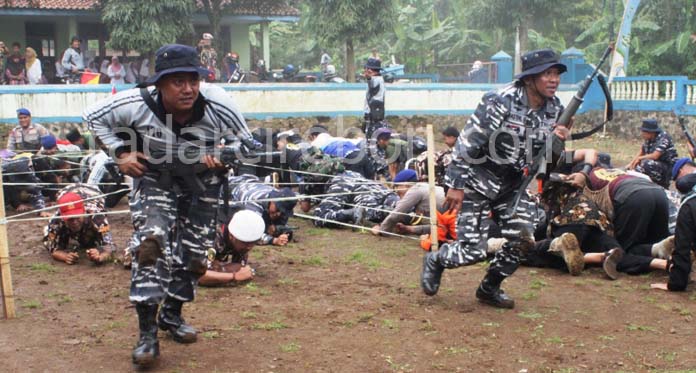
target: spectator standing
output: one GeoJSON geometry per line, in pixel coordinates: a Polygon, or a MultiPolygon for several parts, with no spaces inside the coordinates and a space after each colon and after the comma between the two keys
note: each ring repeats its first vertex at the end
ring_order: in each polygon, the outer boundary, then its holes
{"type": "Polygon", "coordinates": [[[32,85],[44,83],[43,78],[43,74],[41,65],[41,61],[37,58],[37,54],[35,50],[31,47],[27,47],[25,54],[25,68],[26,68],[28,84],[32,84],[32,85]]]}
{"type": "Polygon", "coordinates": [[[3,74],[0,74],[0,84],[5,84],[4,74],[6,63],[7,58],[10,54],[9,51],[4,42],[0,41],[0,70],[3,74]]]}
{"type": "Polygon", "coordinates": [[[125,68],[120,62],[118,56],[113,56],[111,59],[111,63],[107,69],[107,74],[111,80],[111,85],[120,84],[125,84],[125,68]]]}
{"type": "Polygon", "coordinates": [[[81,42],[77,36],[73,36],[71,40],[71,46],[64,52],[62,60],[62,65],[69,78],[69,83],[80,84],[81,73],[85,70],[85,61],[83,52],[80,48],[81,42]]]}

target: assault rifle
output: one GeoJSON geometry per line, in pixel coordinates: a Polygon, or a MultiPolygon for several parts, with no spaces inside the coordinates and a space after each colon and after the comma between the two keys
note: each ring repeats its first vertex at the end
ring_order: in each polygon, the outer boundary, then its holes
{"type": "Polygon", "coordinates": [[[151,153],[150,158],[158,161],[154,162],[148,161],[144,162],[148,169],[159,173],[159,184],[166,189],[170,188],[175,178],[182,180],[193,194],[199,194],[205,191],[206,187],[198,175],[209,168],[201,161],[204,155],[213,155],[225,166],[229,168],[244,162],[252,162],[263,157],[271,157],[280,155],[280,152],[260,152],[256,150],[253,144],[245,142],[240,142],[220,147],[210,148],[188,147],[175,149],[169,154],[162,152],[151,153]]]}
{"type": "MultiPolygon", "coordinates": [[[[677,117],[680,126],[688,142],[691,145],[692,151],[689,152],[691,153],[694,151],[696,151],[696,142],[693,137],[690,133],[686,126],[685,119],[683,116],[676,115],[676,112],[675,114],[677,117]]],[[[691,154],[690,155],[690,156],[693,160],[693,155],[691,154]]]]}
{"type": "MultiPolygon", "coordinates": [[[[605,51],[596,67],[591,74],[586,77],[579,85],[578,90],[557,121],[557,124],[568,127],[573,117],[583,102],[586,94],[594,78],[597,77],[607,99],[608,114],[606,118],[611,119],[611,100],[606,83],[601,75],[598,75],[601,67],[613,50],[613,46],[610,45],[605,51]]],[[[540,176],[546,174],[547,161],[546,156],[548,145],[544,149],[540,149],[537,155],[533,157],[532,161],[526,169],[524,178],[512,202],[506,209],[506,215],[510,216],[514,216],[522,196],[532,181],[540,176]]],[[[585,133],[580,134],[577,136],[571,136],[571,139],[577,139],[589,136],[594,133],[605,124],[603,124],[585,133]]],[[[554,137],[552,134],[547,137],[546,141],[553,141],[554,137]]]]}
{"type": "Polygon", "coordinates": [[[276,227],[275,225],[275,230],[273,235],[274,237],[278,237],[281,235],[285,234],[288,236],[288,240],[289,242],[293,241],[294,231],[298,230],[300,228],[298,227],[286,225],[277,225],[276,227]]]}

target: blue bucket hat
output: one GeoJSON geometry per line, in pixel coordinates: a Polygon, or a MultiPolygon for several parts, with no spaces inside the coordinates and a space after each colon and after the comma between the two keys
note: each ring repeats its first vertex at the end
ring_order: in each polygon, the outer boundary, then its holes
{"type": "Polygon", "coordinates": [[[31,116],[31,112],[28,109],[24,108],[19,108],[21,109],[17,109],[16,114],[17,112],[17,116],[23,115],[30,116],[31,116]]]}
{"type": "Polygon", "coordinates": [[[379,59],[373,58],[368,58],[367,62],[364,66],[365,68],[375,70],[381,70],[381,62],[379,59]]]}
{"type": "Polygon", "coordinates": [[[645,119],[642,121],[642,125],[640,128],[641,131],[654,133],[661,132],[661,128],[660,128],[657,120],[655,119],[645,119]]]}
{"type": "Polygon", "coordinates": [[[55,136],[49,134],[49,135],[42,136],[40,139],[42,147],[45,149],[51,149],[57,146],[57,142],[55,136]]]}
{"type": "Polygon", "coordinates": [[[682,167],[686,164],[691,162],[691,159],[687,157],[683,157],[683,158],[678,159],[675,163],[672,169],[672,180],[676,180],[679,173],[682,167]]]}
{"type": "Polygon", "coordinates": [[[401,171],[395,176],[395,177],[393,181],[394,183],[415,182],[419,181],[418,180],[417,174],[415,170],[411,169],[405,169],[401,171]]]}
{"type": "Polygon", "coordinates": [[[542,49],[529,52],[523,55],[521,59],[522,61],[522,72],[514,77],[517,79],[522,79],[525,77],[535,75],[543,72],[552,67],[557,67],[561,73],[565,73],[567,69],[566,65],[560,62],[560,57],[556,52],[550,49],[542,49]]]}
{"type": "Polygon", "coordinates": [[[208,75],[209,71],[205,68],[201,66],[199,56],[195,48],[189,46],[177,44],[168,44],[157,50],[155,57],[155,74],[149,78],[144,82],[139,84],[138,87],[143,87],[155,84],[164,76],[170,74],[183,72],[190,73],[197,73],[203,77],[208,75]]]}

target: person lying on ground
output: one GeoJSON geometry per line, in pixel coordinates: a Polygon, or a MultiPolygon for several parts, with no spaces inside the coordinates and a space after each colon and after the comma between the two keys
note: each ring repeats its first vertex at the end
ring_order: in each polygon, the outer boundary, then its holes
{"type": "Polygon", "coordinates": [[[199,284],[203,286],[215,286],[238,282],[247,281],[253,279],[255,272],[248,264],[248,254],[253,247],[261,238],[264,234],[265,228],[264,222],[260,215],[248,210],[243,210],[234,214],[228,224],[223,224],[218,228],[213,248],[209,250],[208,268],[204,275],[199,279],[199,284]]]}
{"type": "Polygon", "coordinates": [[[72,265],[77,263],[80,258],[80,254],[84,252],[89,260],[96,264],[100,264],[109,260],[115,249],[108,221],[102,213],[105,211],[103,198],[85,200],[101,195],[100,190],[94,187],[80,184],[75,184],[62,189],[58,194],[57,202],[60,207],[45,229],[43,243],[53,259],[72,265]],[[90,216],[82,216],[86,214],[94,214],[90,216]]]}
{"type": "MultiPolygon", "coordinates": [[[[390,232],[405,233],[421,235],[429,233],[430,229],[429,219],[430,215],[430,195],[429,184],[422,182],[418,182],[416,171],[411,169],[407,169],[399,172],[394,179],[394,189],[396,193],[400,198],[394,209],[381,224],[373,226],[371,232],[375,235],[380,235],[380,232],[390,232]],[[410,224],[415,217],[422,223],[414,225],[410,224]]],[[[440,209],[445,199],[445,194],[442,187],[436,187],[436,197],[437,209],[440,209]]]]}

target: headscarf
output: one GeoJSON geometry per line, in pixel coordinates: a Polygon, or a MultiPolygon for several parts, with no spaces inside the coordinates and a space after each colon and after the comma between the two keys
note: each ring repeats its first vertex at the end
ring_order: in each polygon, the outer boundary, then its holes
{"type": "Polygon", "coordinates": [[[25,72],[25,68],[22,57],[18,54],[13,54],[8,57],[7,62],[6,68],[10,70],[10,74],[14,75],[15,76],[19,75],[23,72],[25,72]],[[17,61],[14,60],[17,59],[17,61]]]}
{"type": "Polygon", "coordinates": [[[32,48],[27,46],[26,51],[26,56],[25,66],[27,71],[28,71],[37,59],[37,55],[36,51],[32,48]]]}

